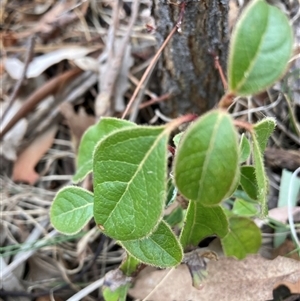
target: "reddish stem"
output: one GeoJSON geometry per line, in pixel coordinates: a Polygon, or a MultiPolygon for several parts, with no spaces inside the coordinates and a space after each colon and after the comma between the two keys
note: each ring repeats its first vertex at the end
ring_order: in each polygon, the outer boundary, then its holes
{"type": "Polygon", "coordinates": [[[253,132],[253,125],[250,123],[244,121],[238,120],[234,120],[233,122],[235,126],[240,127],[238,128],[242,128],[246,130],[251,133],[253,132]]]}

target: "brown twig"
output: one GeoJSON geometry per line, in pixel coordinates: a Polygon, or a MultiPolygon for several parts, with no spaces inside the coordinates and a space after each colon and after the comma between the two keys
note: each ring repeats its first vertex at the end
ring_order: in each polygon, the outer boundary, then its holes
{"type": "Polygon", "coordinates": [[[23,82],[25,80],[28,67],[30,62],[32,58],[32,55],[35,43],[35,35],[32,35],[28,40],[28,44],[25,57],[24,66],[21,76],[18,80],[10,97],[8,101],[8,105],[2,116],[0,118],[0,123],[3,123],[4,120],[9,111],[13,105],[16,99],[23,82]]]}
{"type": "Polygon", "coordinates": [[[223,85],[225,91],[227,91],[228,87],[228,84],[225,76],[223,70],[222,66],[220,64],[219,60],[219,56],[217,55],[214,56],[214,61],[215,67],[218,71],[223,85]]]}
{"type": "Polygon", "coordinates": [[[253,125],[250,123],[244,121],[238,120],[234,120],[233,122],[235,126],[240,127],[238,128],[242,128],[246,130],[250,133],[254,132],[253,131],[253,125]]]}
{"type": "Polygon", "coordinates": [[[16,113],[0,133],[0,139],[12,128],[13,128],[18,121],[23,118],[36,107],[36,105],[49,95],[56,93],[69,81],[75,77],[83,71],[78,68],[74,68],[63,73],[47,82],[46,84],[39,88],[28,97],[23,104],[19,111],[16,112],[16,113]]]}
{"type": "Polygon", "coordinates": [[[166,93],[168,94],[165,94],[159,97],[151,99],[141,104],[140,103],[139,109],[142,109],[157,103],[167,100],[171,97],[172,94],[170,93],[166,93]]]}
{"type": "Polygon", "coordinates": [[[124,119],[127,115],[131,107],[137,96],[139,91],[148,77],[151,73],[159,58],[162,52],[172,37],[175,33],[180,28],[183,18],[186,5],[186,2],[182,2],[184,3],[181,3],[181,9],[180,11],[178,20],[176,24],[172,30],[169,34],[164,42],[159,49],[155,55],[147,68],[144,73],[131,98],[128,103],[124,112],[123,111],[122,119],[124,119]]]}
{"type": "Polygon", "coordinates": [[[222,109],[228,109],[233,103],[236,96],[234,93],[226,93],[221,99],[219,103],[218,102],[218,107],[222,109]]]}

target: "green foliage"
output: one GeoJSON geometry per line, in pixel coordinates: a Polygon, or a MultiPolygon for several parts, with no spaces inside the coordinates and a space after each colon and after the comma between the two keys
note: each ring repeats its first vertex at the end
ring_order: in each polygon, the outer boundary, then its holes
{"type": "Polygon", "coordinates": [[[164,216],[164,220],[169,226],[173,227],[182,223],[184,219],[184,211],[181,206],[180,206],[176,208],[169,214],[164,216]]]}
{"type": "Polygon", "coordinates": [[[105,234],[115,239],[123,241],[142,238],[150,234],[157,225],[162,216],[166,194],[166,185],[167,151],[168,133],[164,127],[144,127],[138,126],[133,128],[120,130],[113,133],[101,141],[96,148],[94,154],[94,217],[96,222],[101,228],[105,234]]]}
{"type": "Polygon", "coordinates": [[[230,46],[229,60],[228,65],[228,79],[230,92],[240,95],[250,95],[262,91],[274,83],[285,71],[292,52],[293,40],[292,30],[288,20],[282,11],[262,0],[255,0],[250,3],[241,16],[232,35],[230,46]]]}
{"type": "Polygon", "coordinates": [[[234,216],[229,218],[229,231],[227,235],[223,238],[221,240],[224,252],[226,256],[233,256],[239,259],[245,258],[248,255],[246,254],[257,253],[261,245],[261,234],[260,230],[253,221],[245,217],[240,217],[234,216]]]}
{"type": "Polygon", "coordinates": [[[76,162],[77,168],[76,172],[73,178],[74,184],[84,179],[86,175],[92,171],[93,165],[93,153],[96,145],[102,139],[106,136],[111,133],[115,130],[122,128],[135,126],[137,124],[127,121],[114,118],[107,118],[103,117],[98,123],[88,128],[88,129],[84,134],[82,138],[79,146],[77,158],[76,162]]]}
{"type": "Polygon", "coordinates": [[[169,178],[167,182],[167,194],[166,203],[166,207],[170,206],[175,200],[177,195],[177,189],[173,182],[172,178],[169,178]]]}
{"type": "Polygon", "coordinates": [[[113,270],[109,275],[108,286],[103,285],[102,290],[103,296],[106,301],[126,301],[127,294],[129,289],[131,285],[130,282],[130,277],[137,271],[139,264],[140,266],[140,261],[127,254],[126,259],[122,262],[118,270],[113,270]]]}
{"type": "Polygon", "coordinates": [[[236,214],[234,215],[249,217],[256,216],[259,212],[256,204],[252,203],[250,203],[242,199],[236,199],[234,203],[234,205],[232,209],[232,213],[236,214]]]}
{"type": "Polygon", "coordinates": [[[214,205],[220,203],[232,190],[236,183],[239,166],[238,165],[239,158],[237,134],[231,118],[227,113],[220,111],[213,111],[198,119],[186,132],[179,145],[176,155],[174,168],[175,182],[179,190],[186,198],[194,201],[198,201],[205,205],[214,205]]]}
{"type": "Polygon", "coordinates": [[[51,221],[56,230],[64,234],[70,235],[78,233],[89,221],[93,215],[93,194],[81,188],[77,187],[67,187],[60,190],[56,195],[54,199],[51,207],[50,212],[51,221]]]}
{"type": "Polygon", "coordinates": [[[145,264],[158,266],[162,268],[170,267],[178,265],[181,261],[183,257],[182,248],[172,231],[163,220],[158,226],[156,230],[148,237],[138,240],[126,241],[120,242],[120,243],[132,257],[136,258],[145,264]]]}
{"type": "MultiPolygon", "coordinates": [[[[128,256],[118,270],[126,279],[114,290],[105,287],[104,294],[105,300],[125,300],[128,289],[127,276],[132,276],[138,269],[140,263],[164,268],[178,265],[182,261],[184,248],[196,247],[201,240],[208,236],[217,235],[221,240],[225,255],[242,259],[248,254],[257,252],[261,244],[261,231],[249,217],[267,216],[268,182],[263,163],[263,157],[267,142],[275,127],[275,121],[269,118],[245,127],[252,137],[248,139],[243,134],[238,144],[238,136],[232,117],[222,110],[212,110],[191,124],[184,133],[177,134],[173,140],[176,148],[173,169],[168,177],[168,149],[169,133],[183,122],[180,118],[166,126],[139,126],[131,122],[113,118],[102,118],[100,122],[87,130],[80,143],[77,161],[77,170],[73,180],[79,183],[90,171],[94,173],[94,194],[78,187],[67,187],[58,192],[51,207],[50,216],[53,226],[59,231],[69,235],[79,232],[93,216],[101,231],[118,242],[127,252],[128,256]],[[188,202],[188,209],[179,206],[164,218],[164,209],[173,203],[178,193],[188,202]],[[180,239],[172,232],[170,225],[181,229],[180,239]],[[249,159],[253,158],[254,166],[239,166],[249,159]],[[224,206],[229,203],[234,204],[231,211],[224,206]]],[[[257,93],[269,86],[283,74],[290,56],[293,42],[291,29],[285,16],[276,8],[261,0],[254,0],[244,11],[235,29],[231,43],[228,67],[229,93],[236,95],[248,95],[257,93]]]]}
{"type": "Polygon", "coordinates": [[[184,247],[192,245],[193,246],[197,246],[200,241],[206,237],[213,235],[217,235],[221,238],[225,236],[228,232],[228,222],[226,216],[223,211],[222,207],[218,205],[209,207],[201,204],[200,202],[190,201],[186,216],[186,222],[180,237],[180,241],[183,246],[184,247]]]}
{"type": "Polygon", "coordinates": [[[244,134],[242,134],[240,142],[240,147],[239,145],[240,152],[240,156],[239,163],[244,163],[248,158],[250,156],[251,150],[250,142],[249,141],[244,134]]]}
{"type": "Polygon", "coordinates": [[[174,136],[173,141],[176,148],[177,148],[181,139],[183,134],[184,134],[184,132],[180,132],[180,133],[174,136]]]}
{"type": "Polygon", "coordinates": [[[255,125],[252,134],[251,132],[253,143],[253,150],[254,164],[256,179],[258,190],[257,198],[262,208],[262,216],[265,217],[268,211],[267,205],[267,201],[266,197],[268,192],[268,181],[267,176],[265,172],[263,161],[263,154],[269,137],[275,128],[276,124],[273,118],[266,118],[260,122],[255,125]]]}
{"type": "Polygon", "coordinates": [[[103,292],[103,296],[106,301],[126,301],[127,297],[127,293],[129,288],[130,288],[130,284],[131,283],[122,285],[115,290],[112,290],[108,287],[104,288],[102,294],[103,292]]]}
{"type": "Polygon", "coordinates": [[[240,183],[243,189],[249,196],[251,198],[254,200],[256,200],[257,199],[258,191],[256,180],[255,172],[255,168],[252,166],[242,166],[240,172],[241,174],[240,179],[240,183]]]}
{"type": "Polygon", "coordinates": [[[267,144],[267,142],[270,136],[273,132],[276,126],[276,122],[274,118],[266,118],[262,120],[254,125],[254,127],[255,137],[254,137],[258,144],[261,152],[262,153],[264,152],[267,144]]]}

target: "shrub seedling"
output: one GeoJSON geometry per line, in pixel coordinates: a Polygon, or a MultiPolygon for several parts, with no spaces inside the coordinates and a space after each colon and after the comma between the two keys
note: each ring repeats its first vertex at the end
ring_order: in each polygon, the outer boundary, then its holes
{"type": "MultiPolygon", "coordinates": [[[[216,234],[221,240],[225,255],[242,259],[248,254],[257,252],[261,244],[261,232],[250,217],[267,215],[267,203],[268,183],[263,162],[263,155],[268,139],[275,127],[275,120],[267,118],[253,125],[235,121],[224,109],[236,95],[250,95],[260,92],[272,85],[285,71],[290,58],[293,44],[292,31],[288,21],[283,13],[263,0],[254,0],[245,9],[232,35],[228,64],[228,90],[220,103],[220,109],[210,111],[193,122],[184,133],[175,136],[174,140],[176,151],[173,167],[172,176],[168,175],[167,155],[170,133],[183,122],[192,121],[193,117],[189,115],[179,118],[164,126],[142,126],[120,119],[105,117],[86,131],[80,143],[77,160],[77,171],[73,178],[74,183],[78,183],[92,171],[94,178],[94,194],[76,186],[65,187],[57,193],[50,210],[51,222],[57,230],[67,235],[78,233],[87,223],[93,217],[100,230],[106,235],[116,240],[127,251],[128,257],[119,269],[129,277],[136,269],[139,263],[165,268],[176,266],[182,262],[184,251],[196,247],[203,238],[216,234]],[[178,208],[164,220],[164,208],[176,197],[177,190],[188,202],[186,213],[178,208]],[[232,212],[224,208],[224,201],[231,197],[236,199],[232,212]],[[245,135],[239,136],[235,124],[242,126],[250,133],[251,139],[247,139],[245,135]],[[180,237],[175,236],[169,224],[179,224],[181,228],[180,237]],[[253,159],[253,166],[244,165],[250,155],[253,159]]],[[[123,300],[128,288],[128,283],[123,283],[115,290],[105,289],[106,300],[123,300]]]]}

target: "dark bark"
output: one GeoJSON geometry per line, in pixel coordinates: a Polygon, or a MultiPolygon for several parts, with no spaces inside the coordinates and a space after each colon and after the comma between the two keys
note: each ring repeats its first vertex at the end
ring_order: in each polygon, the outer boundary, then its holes
{"type": "MultiPolygon", "coordinates": [[[[214,60],[211,51],[219,56],[221,65],[225,71],[228,43],[228,0],[186,0],[186,6],[183,21],[181,27],[181,33],[177,32],[173,37],[165,49],[160,60],[158,68],[158,78],[162,94],[172,92],[174,95],[170,100],[161,104],[163,113],[173,117],[189,112],[201,114],[211,108],[218,102],[224,91],[218,71],[214,67],[214,60]]],[[[171,4],[169,0],[153,0],[153,14],[156,24],[156,35],[159,47],[161,45],[177,22],[180,10],[180,5],[171,4]]],[[[174,0],[172,2],[179,3],[174,0]]]]}

